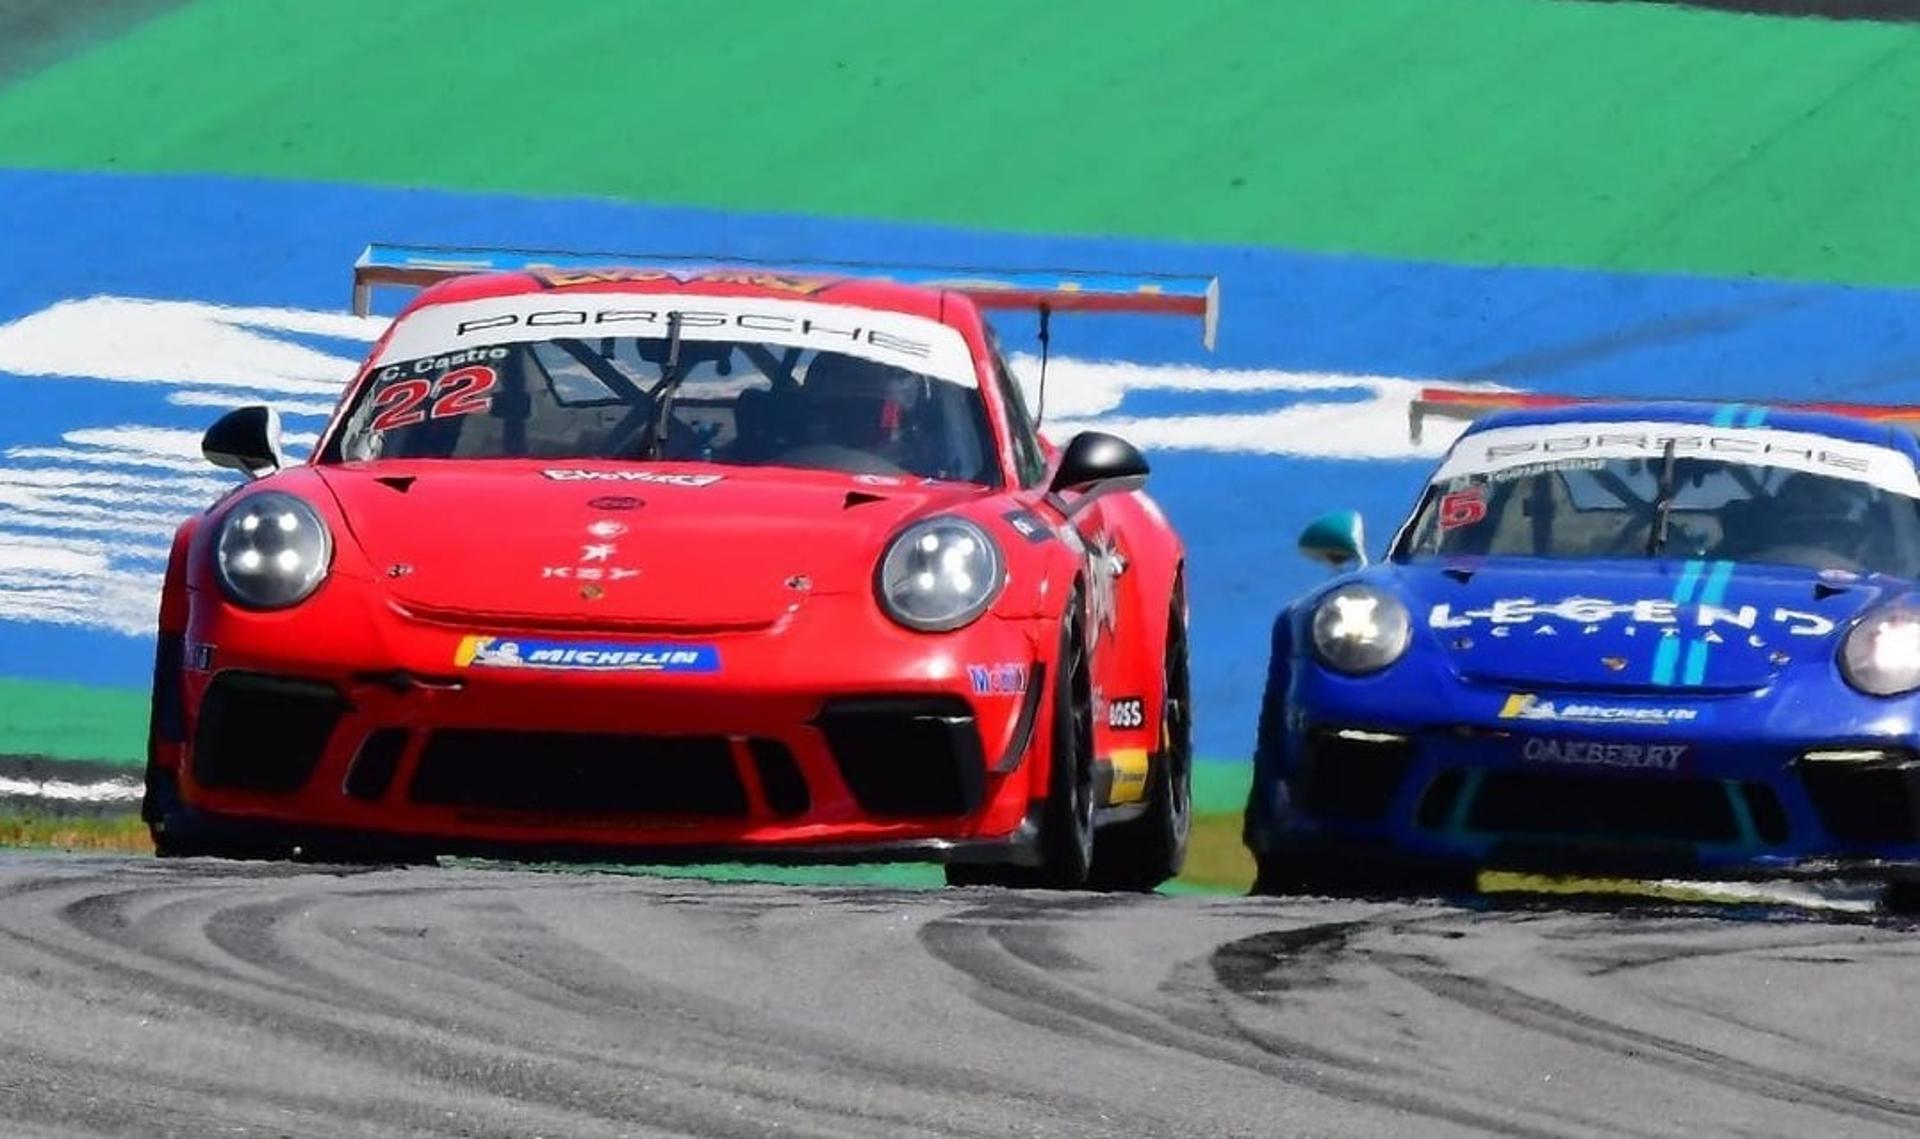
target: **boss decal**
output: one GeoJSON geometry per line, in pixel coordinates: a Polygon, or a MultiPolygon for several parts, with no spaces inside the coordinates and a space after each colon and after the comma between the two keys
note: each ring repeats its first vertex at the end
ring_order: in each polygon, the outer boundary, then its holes
{"type": "Polygon", "coordinates": [[[1144,699],[1137,696],[1130,696],[1112,699],[1108,705],[1107,720],[1109,728],[1119,730],[1137,730],[1145,726],[1144,699]]]}

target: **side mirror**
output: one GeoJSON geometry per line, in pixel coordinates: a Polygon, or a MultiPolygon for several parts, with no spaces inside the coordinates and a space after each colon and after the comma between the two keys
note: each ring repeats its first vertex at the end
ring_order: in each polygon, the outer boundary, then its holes
{"type": "Polygon", "coordinates": [[[203,436],[202,448],[205,458],[215,466],[241,471],[249,479],[256,479],[283,466],[280,420],[277,411],[266,405],[249,405],[228,412],[211,425],[203,436]]]}
{"type": "Polygon", "coordinates": [[[1324,514],[1312,521],[1301,533],[1298,543],[1301,552],[1311,559],[1337,570],[1351,562],[1365,567],[1367,560],[1364,550],[1364,530],[1362,516],[1354,510],[1341,510],[1324,514]]]}
{"type": "Polygon", "coordinates": [[[1097,499],[1111,493],[1136,490],[1144,485],[1150,469],[1145,457],[1130,443],[1119,437],[1096,431],[1083,431],[1072,438],[1062,456],[1049,487],[1055,505],[1070,519],[1097,499]],[[1079,496],[1069,507],[1060,500],[1060,494],[1068,490],[1079,492],[1079,496]]]}

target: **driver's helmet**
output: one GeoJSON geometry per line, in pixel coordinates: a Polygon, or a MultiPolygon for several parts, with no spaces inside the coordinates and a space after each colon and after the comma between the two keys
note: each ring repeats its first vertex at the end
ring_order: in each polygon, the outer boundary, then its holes
{"type": "Polygon", "coordinates": [[[1752,554],[1790,547],[1807,547],[1828,551],[1846,560],[1858,560],[1865,528],[1858,523],[1866,492],[1865,488],[1846,480],[1798,472],[1787,475],[1771,496],[1753,500],[1741,511],[1721,514],[1726,533],[1723,545],[1733,553],[1752,554]]]}
{"type": "Polygon", "coordinates": [[[905,369],[848,355],[823,352],[816,356],[807,369],[801,389],[801,422],[808,443],[843,447],[892,458],[903,442],[910,412],[916,407],[920,391],[919,376],[905,369]]]}

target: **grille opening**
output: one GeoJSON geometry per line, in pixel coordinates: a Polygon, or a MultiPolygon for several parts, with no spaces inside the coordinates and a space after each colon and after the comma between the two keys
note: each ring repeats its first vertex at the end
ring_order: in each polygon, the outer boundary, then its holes
{"type": "Polygon", "coordinates": [[[744,817],[749,805],[725,737],[659,737],[615,734],[473,730],[437,730],[428,739],[408,792],[413,801],[426,805],[581,815],[638,814],[744,817]]]}
{"type": "Polygon", "coordinates": [[[1825,830],[1838,842],[1864,845],[1920,841],[1920,826],[1915,809],[1920,803],[1920,764],[1876,765],[1872,766],[1832,763],[1800,764],[1798,774],[1825,830]]]}
{"type": "Polygon", "coordinates": [[[1485,774],[1469,810],[1468,825],[1477,832],[1705,842],[1734,842],[1742,836],[1723,784],[1706,780],[1643,780],[1592,778],[1530,772],[1490,771],[1485,774]]]}
{"type": "Polygon", "coordinates": [[[1310,814],[1356,822],[1376,821],[1385,813],[1406,775],[1415,753],[1411,739],[1345,739],[1332,728],[1314,731],[1309,739],[1297,785],[1297,796],[1310,814]]]}
{"type": "Polygon", "coordinates": [[[392,782],[409,739],[409,733],[403,729],[385,728],[370,733],[363,741],[349,769],[345,782],[345,791],[352,798],[367,801],[375,801],[383,798],[392,782]]]}
{"type": "Polygon", "coordinates": [[[754,739],[749,741],[748,747],[764,795],[770,808],[775,814],[785,817],[803,814],[810,806],[810,790],[791,751],[783,744],[774,740],[754,739]]]}
{"type": "Polygon", "coordinates": [[[1426,829],[1440,829],[1447,824],[1464,782],[1464,773],[1461,769],[1451,768],[1442,772],[1432,780],[1419,803],[1416,816],[1417,825],[1426,829]]]}
{"type": "Polygon", "coordinates": [[[861,809],[872,815],[902,817],[950,817],[975,811],[984,798],[984,756],[971,709],[965,701],[954,698],[873,698],[835,701],[827,705],[817,719],[841,776],[861,809]]]}
{"type": "Polygon", "coordinates": [[[224,672],[215,677],[201,705],[195,733],[192,769],[195,782],[204,787],[285,793],[300,789],[313,774],[337,721],[346,706],[339,693],[326,684],[250,673],[224,672]]]}
{"type": "Polygon", "coordinates": [[[1746,783],[1738,785],[1758,837],[1764,844],[1777,845],[1787,841],[1789,830],[1786,814],[1774,790],[1767,785],[1755,783],[1746,783]]]}

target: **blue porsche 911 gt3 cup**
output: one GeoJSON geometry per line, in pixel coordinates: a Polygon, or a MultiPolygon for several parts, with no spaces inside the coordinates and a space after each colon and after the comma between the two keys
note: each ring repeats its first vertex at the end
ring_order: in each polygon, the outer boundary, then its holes
{"type": "Polygon", "coordinates": [[[1905,430],[1853,416],[1796,409],[1677,403],[1562,405],[1498,413],[1471,425],[1446,455],[1380,564],[1366,565],[1357,514],[1325,515],[1300,540],[1307,554],[1347,569],[1285,610],[1276,622],[1245,834],[1265,891],[1374,892],[1466,885],[1477,868],[1639,876],[1746,877],[1829,875],[1886,879],[1894,905],[1920,897],[1920,890],[1920,559],[1920,444],[1905,430]]]}

